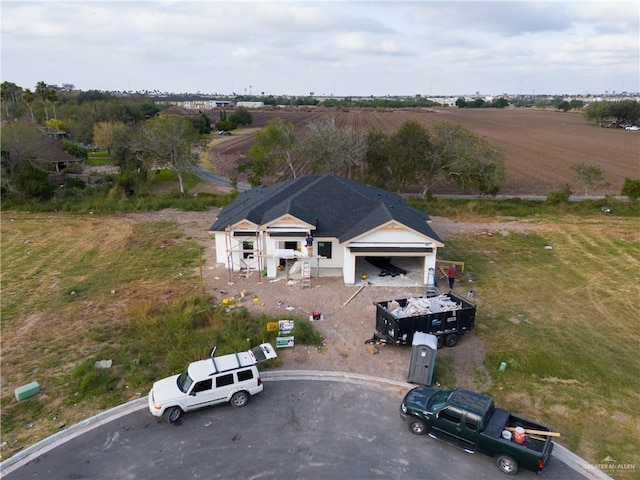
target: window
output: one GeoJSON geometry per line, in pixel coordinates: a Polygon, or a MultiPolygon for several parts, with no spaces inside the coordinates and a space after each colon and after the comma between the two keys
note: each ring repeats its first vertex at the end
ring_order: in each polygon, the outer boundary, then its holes
{"type": "Polygon", "coordinates": [[[237,371],[238,381],[245,381],[250,380],[253,378],[253,374],[251,369],[247,370],[241,371],[237,371]]]}
{"type": "Polygon", "coordinates": [[[471,430],[476,430],[477,428],[477,424],[478,422],[476,417],[469,414],[467,414],[465,421],[466,427],[471,430]]]}
{"type": "Polygon", "coordinates": [[[212,381],[213,380],[209,379],[204,381],[199,382],[195,385],[193,389],[193,393],[202,392],[202,391],[211,390],[212,386],[212,381]]]}
{"type": "Polygon", "coordinates": [[[177,381],[177,385],[178,387],[183,393],[187,393],[193,382],[193,380],[189,377],[188,372],[189,371],[185,371],[178,377],[177,381]]]}
{"type": "Polygon", "coordinates": [[[216,387],[218,388],[224,386],[230,385],[234,383],[233,374],[231,373],[232,374],[222,375],[216,378],[216,387]]]}
{"type": "Polygon", "coordinates": [[[461,419],[461,413],[457,411],[450,408],[446,408],[440,412],[439,417],[445,420],[447,420],[454,423],[460,423],[461,419]]]}
{"type": "Polygon", "coordinates": [[[328,258],[332,258],[332,243],[330,242],[322,241],[318,241],[317,244],[318,256],[320,256],[328,258]]]}
{"type": "Polygon", "coordinates": [[[254,245],[253,239],[249,241],[243,241],[242,244],[243,254],[243,258],[248,258],[248,257],[253,255],[254,245]]]}

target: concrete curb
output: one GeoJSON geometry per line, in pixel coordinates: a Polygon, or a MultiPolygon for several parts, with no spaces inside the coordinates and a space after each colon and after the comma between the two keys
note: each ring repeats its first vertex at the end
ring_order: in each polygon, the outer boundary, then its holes
{"type": "Polygon", "coordinates": [[[126,403],[100,413],[46,438],[35,444],[20,451],[0,464],[0,477],[4,476],[37,457],[78,436],[90,430],[103,425],[135,411],[140,410],[147,406],[147,396],[126,403]]]}
{"type": "MultiPolygon", "coordinates": [[[[101,426],[138,410],[144,409],[147,405],[147,396],[137,399],[100,413],[55,434],[17,453],[8,459],[0,463],[0,477],[8,474],[50,450],[94,428],[101,426]]],[[[282,381],[305,380],[342,382],[356,384],[377,385],[383,387],[396,387],[410,389],[417,385],[383,378],[345,372],[333,371],[288,370],[280,371],[265,371],[260,373],[264,381],[282,381]]],[[[564,447],[556,443],[552,455],[580,473],[593,480],[614,480],[594,466],[564,447]]]]}

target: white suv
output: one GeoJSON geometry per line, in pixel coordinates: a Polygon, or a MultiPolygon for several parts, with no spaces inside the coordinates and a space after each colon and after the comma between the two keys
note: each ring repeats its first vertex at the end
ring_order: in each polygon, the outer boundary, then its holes
{"type": "Polygon", "coordinates": [[[181,417],[182,413],[207,406],[228,402],[234,407],[243,407],[248,401],[250,396],[263,391],[263,385],[255,363],[278,357],[271,344],[265,343],[248,351],[210,358],[191,363],[183,373],[174,375],[155,382],[149,393],[148,400],[150,412],[155,416],[160,417],[164,415],[169,422],[174,423],[181,417]]]}

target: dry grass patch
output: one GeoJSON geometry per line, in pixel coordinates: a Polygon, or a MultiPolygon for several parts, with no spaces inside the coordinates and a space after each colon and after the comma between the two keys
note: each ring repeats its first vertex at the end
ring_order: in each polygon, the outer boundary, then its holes
{"type": "Polygon", "coordinates": [[[130,305],[134,302],[150,302],[157,306],[192,293],[199,285],[194,273],[199,249],[195,242],[182,239],[182,230],[168,222],[135,223],[126,217],[108,216],[14,213],[3,214],[2,231],[2,342],[2,410],[3,456],[53,433],[63,425],[73,424],[108,407],[130,399],[133,393],[116,381],[108,396],[75,402],[74,372],[85,363],[92,366],[94,361],[114,354],[123,343],[122,333],[131,320],[130,305]],[[15,387],[37,380],[43,391],[37,397],[18,403],[13,396],[15,387]]]}

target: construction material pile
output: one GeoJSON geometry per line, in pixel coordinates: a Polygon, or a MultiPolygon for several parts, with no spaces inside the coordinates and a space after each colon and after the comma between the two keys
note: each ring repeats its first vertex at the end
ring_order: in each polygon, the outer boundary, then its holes
{"type": "Polygon", "coordinates": [[[442,312],[460,310],[461,306],[453,301],[446,294],[432,297],[422,297],[408,298],[405,307],[401,307],[397,302],[391,302],[388,307],[391,314],[397,318],[401,318],[442,312]]]}

